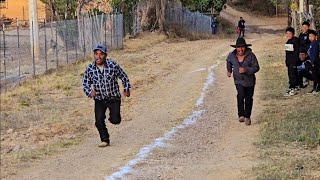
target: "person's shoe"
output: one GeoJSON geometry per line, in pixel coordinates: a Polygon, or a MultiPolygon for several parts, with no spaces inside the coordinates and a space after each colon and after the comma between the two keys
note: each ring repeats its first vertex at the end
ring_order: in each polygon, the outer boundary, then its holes
{"type": "Polygon", "coordinates": [[[244,122],[245,121],[245,117],[241,116],[242,117],[239,117],[238,121],[240,122],[244,122]]]}
{"type": "Polygon", "coordinates": [[[306,94],[312,94],[317,91],[314,89],[311,90],[311,91],[306,94]]]}
{"type": "Polygon", "coordinates": [[[292,89],[290,89],[283,95],[287,97],[292,96],[296,94],[297,94],[296,90],[292,89]]]}
{"type": "Polygon", "coordinates": [[[105,147],[110,145],[110,140],[106,140],[108,141],[103,141],[97,146],[100,147],[105,147]]]}
{"type": "Polygon", "coordinates": [[[314,95],[316,95],[320,93],[320,91],[319,91],[316,90],[311,93],[314,95]]]}
{"type": "Polygon", "coordinates": [[[251,126],[251,119],[249,118],[245,118],[245,124],[249,126],[250,124],[251,126]]]}

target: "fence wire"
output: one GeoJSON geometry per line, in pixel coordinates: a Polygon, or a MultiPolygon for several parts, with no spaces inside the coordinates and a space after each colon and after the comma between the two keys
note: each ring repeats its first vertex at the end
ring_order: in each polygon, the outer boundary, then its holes
{"type": "Polygon", "coordinates": [[[120,12],[115,14],[106,14],[102,15],[86,14],[81,17],[77,20],[64,20],[52,22],[47,22],[43,20],[39,22],[39,58],[35,55],[33,46],[35,42],[32,36],[33,29],[28,27],[28,22],[15,22],[13,26],[4,27],[0,33],[0,73],[1,77],[0,86],[0,91],[6,90],[9,87],[11,87],[28,78],[42,74],[49,69],[52,69],[64,64],[73,63],[90,55],[94,45],[98,44],[105,44],[108,48],[119,49],[123,47],[123,16],[120,12]]]}

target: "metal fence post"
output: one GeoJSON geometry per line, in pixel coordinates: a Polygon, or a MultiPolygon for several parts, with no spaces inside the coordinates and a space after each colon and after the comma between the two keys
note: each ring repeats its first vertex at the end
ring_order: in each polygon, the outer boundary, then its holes
{"type": "Polygon", "coordinates": [[[18,45],[18,49],[20,47],[20,43],[19,30],[19,21],[17,17],[16,19],[17,27],[16,25],[17,31],[17,35],[18,45]]]}
{"type": "Polygon", "coordinates": [[[2,28],[3,34],[3,50],[4,60],[6,56],[6,47],[5,34],[5,27],[4,23],[2,28]]]}
{"type": "Polygon", "coordinates": [[[45,70],[47,71],[48,70],[47,61],[47,42],[46,27],[46,19],[44,19],[44,38],[45,36],[44,40],[44,44],[45,48],[44,52],[45,56],[45,70]]]}
{"type": "Polygon", "coordinates": [[[57,36],[58,30],[57,31],[58,27],[58,21],[56,24],[56,31],[55,35],[56,45],[56,49],[55,47],[56,53],[55,52],[56,56],[56,67],[60,66],[59,65],[58,60],[58,37],[57,39],[58,34],[57,36]]]}
{"type": "Polygon", "coordinates": [[[84,14],[82,17],[82,28],[81,28],[83,32],[83,46],[84,58],[86,55],[86,45],[85,41],[86,43],[85,36],[86,28],[84,26],[84,14]]]}
{"type": "Polygon", "coordinates": [[[68,20],[64,20],[64,24],[66,29],[64,35],[65,45],[66,55],[66,59],[67,65],[69,63],[68,60],[69,62],[68,57],[68,31],[67,22],[66,21],[68,20]]]}
{"type": "Polygon", "coordinates": [[[34,23],[33,20],[31,26],[32,24],[32,58],[33,72],[33,76],[35,76],[35,53],[34,50],[35,52],[34,43],[34,37],[33,33],[34,29],[33,26],[34,28],[33,23],[34,23]]]}

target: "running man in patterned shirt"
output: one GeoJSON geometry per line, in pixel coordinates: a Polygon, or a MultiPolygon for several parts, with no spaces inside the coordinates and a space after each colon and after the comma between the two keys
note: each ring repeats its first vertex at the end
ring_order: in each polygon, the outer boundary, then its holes
{"type": "Polygon", "coordinates": [[[83,90],[87,96],[94,99],[95,103],[94,109],[95,115],[95,126],[96,126],[100,136],[101,142],[98,146],[101,147],[105,147],[110,145],[109,133],[106,127],[105,121],[106,117],[106,110],[109,109],[109,121],[113,124],[120,124],[121,120],[120,110],[121,100],[121,94],[119,88],[118,81],[117,83],[118,78],[121,79],[124,89],[124,96],[129,97],[130,95],[130,90],[131,86],[127,75],[118,64],[110,59],[107,59],[107,48],[103,45],[98,45],[93,49],[94,53],[94,59],[95,61],[88,65],[84,74],[82,83],[83,87],[83,90]]]}

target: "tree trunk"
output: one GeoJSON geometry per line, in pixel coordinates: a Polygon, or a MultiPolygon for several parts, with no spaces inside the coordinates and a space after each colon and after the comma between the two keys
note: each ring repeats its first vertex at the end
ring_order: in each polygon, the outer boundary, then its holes
{"type": "Polygon", "coordinates": [[[165,0],[156,0],[155,5],[156,3],[156,13],[157,21],[159,26],[159,30],[160,32],[164,32],[166,31],[165,22],[165,17],[166,5],[167,1],[165,0]]]}

